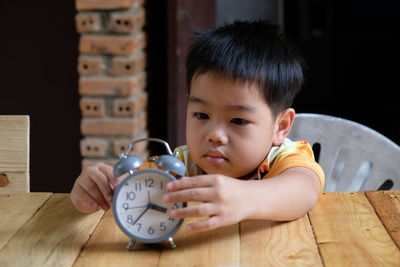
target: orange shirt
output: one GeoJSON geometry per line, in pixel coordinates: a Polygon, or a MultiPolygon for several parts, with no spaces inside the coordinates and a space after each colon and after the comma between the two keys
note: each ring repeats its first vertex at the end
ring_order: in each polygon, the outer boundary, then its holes
{"type": "MultiPolygon", "coordinates": [[[[272,147],[265,160],[259,165],[257,173],[253,179],[266,179],[277,175],[289,168],[294,167],[305,167],[314,171],[319,177],[321,185],[321,191],[323,190],[325,183],[325,176],[323,171],[319,164],[314,159],[314,155],[310,145],[305,141],[291,141],[290,139],[286,139],[280,146],[272,147]]],[[[186,176],[192,176],[204,174],[204,171],[199,168],[190,156],[187,146],[181,146],[175,149],[175,152],[178,153],[178,158],[184,162],[187,168],[186,176]]]]}

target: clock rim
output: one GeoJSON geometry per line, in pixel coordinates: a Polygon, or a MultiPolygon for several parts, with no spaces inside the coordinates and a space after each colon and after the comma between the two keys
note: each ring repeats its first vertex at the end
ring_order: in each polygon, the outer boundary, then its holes
{"type": "MultiPolygon", "coordinates": [[[[179,221],[171,231],[164,235],[156,238],[143,238],[135,235],[128,231],[121,223],[116,211],[117,210],[116,203],[117,197],[124,184],[129,180],[140,174],[145,173],[153,173],[158,174],[166,178],[171,181],[175,181],[177,179],[166,171],[161,170],[152,168],[147,168],[149,169],[140,170],[133,172],[135,173],[130,174],[125,178],[121,182],[118,186],[114,193],[112,207],[113,215],[114,219],[121,230],[129,237],[135,240],[145,243],[158,243],[162,241],[166,240],[174,235],[180,228],[184,220],[185,219],[178,219],[179,221]]],[[[184,207],[188,206],[186,202],[178,202],[183,204],[181,205],[184,207]]]]}

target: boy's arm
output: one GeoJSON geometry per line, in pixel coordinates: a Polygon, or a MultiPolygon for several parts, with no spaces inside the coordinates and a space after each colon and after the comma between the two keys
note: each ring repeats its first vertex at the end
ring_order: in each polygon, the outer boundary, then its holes
{"type": "Polygon", "coordinates": [[[319,196],[321,188],[320,181],[316,173],[310,169],[303,167],[293,167],[284,171],[280,174],[271,178],[259,181],[250,181],[249,188],[252,192],[246,197],[252,197],[251,202],[254,203],[254,207],[249,214],[247,219],[266,219],[280,221],[286,221],[296,219],[304,215],[315,206],[319,196]]]}
{"type": "Polygon", "coordinates": [[[300,217],[314,207],[320,193],[320,182],[317,174],[308,168],[300,167],[293,167],[283,171],[280,175],[263,180],[244,181],[221,175],[205,175],[187,178],[182,179],[168,184],[168,189],[172,192],[165,196],[164,200],[168,202],[195,201],[203,201],[199,205],[176,210],[173,210],[170,215],[175,218],[196,217],[200,217],[209,216],[206,220],[187,225],[187,230],[198,231],[210,230],[222,226],[233,224],[246,219],[261,219],[283,221],[292,220],[300,217]]]}

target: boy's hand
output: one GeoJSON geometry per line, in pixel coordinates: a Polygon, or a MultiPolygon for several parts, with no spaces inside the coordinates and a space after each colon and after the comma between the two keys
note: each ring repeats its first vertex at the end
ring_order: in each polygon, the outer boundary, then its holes
{"type": "Polygon", "coordinates": [[[109,209],[112,198],[113,192],[117,184],[117,180],[113,176],[113,167],[103,163],[99,163],[94,165],[90,166],[83,170],[76,180],[71,193],[71,200],[73,204],[79,212],[89,213],[101,208],[105,210],[109,209]]]}
{"type": "Polygon", "coordinates": [[[192,231],[204,231],[214,229],[219,227],[236,223],[240,221],[246,217],[246,210],[250,210],[244,205],[243,192],[243,181],[242,181],[222,175],[213,174],[209,175],[203,175],[192,177],[183,177],[178,180],[167,184],[167,189],[171,192],[164,196],[164,201],[172,203],[176,202],[199,201],[204,202],[198,205],[179,209],[173,209],[169,215],[173,218],[198,217],[208,217],[208,219],[195,223],[187,224],[187,230],[192,231]]]}

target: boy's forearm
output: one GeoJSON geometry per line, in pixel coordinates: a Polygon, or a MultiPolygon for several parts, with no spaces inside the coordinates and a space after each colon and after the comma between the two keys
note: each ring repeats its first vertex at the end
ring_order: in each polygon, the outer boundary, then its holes
{"type": "Polygon", "coordinates": [[[250,181],[246,182],[243,194],[243,201],[247,202],[249,208],[245,217],[247,219],[262,219],[282,221],[292,220],[302,216],[314,207],[320,193],[320,186],[318,177],[314,172],[305,168],[297,167],[289,169],[278,176],[259,181],[250,181]]]}

